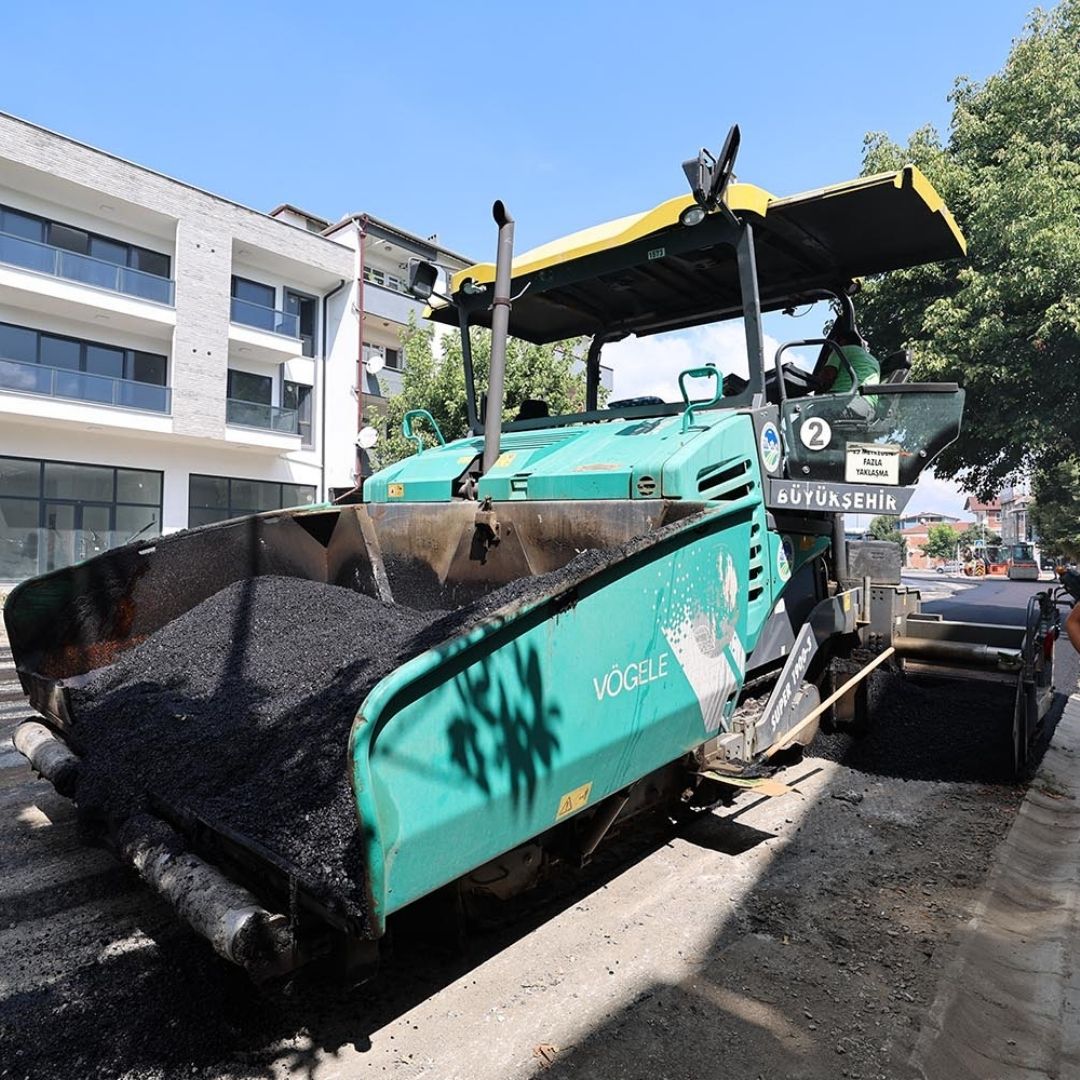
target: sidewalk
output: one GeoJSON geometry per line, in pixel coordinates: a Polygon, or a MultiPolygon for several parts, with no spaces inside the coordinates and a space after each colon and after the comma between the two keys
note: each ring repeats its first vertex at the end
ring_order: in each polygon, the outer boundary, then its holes
{"type": "Polygon", "coordinates": [[[940,981],[937,996],[911,1060],[928,1080],[1053,1080],[1080,1075],[1080,765],[1080,694],[1073,694],[1013,826],[999,849],[974,916],[961,934],[955,958],[940,981]]]}

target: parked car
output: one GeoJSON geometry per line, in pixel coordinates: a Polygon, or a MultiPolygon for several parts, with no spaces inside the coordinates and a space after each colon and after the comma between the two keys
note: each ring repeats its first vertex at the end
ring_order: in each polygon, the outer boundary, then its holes
{"type": "Polygon", "coordinates": [[[935,569],[938,574],[953,574],[960,575],[963,571],[963,564],[957,561],[948,561],[938,565],[935,569]]]}

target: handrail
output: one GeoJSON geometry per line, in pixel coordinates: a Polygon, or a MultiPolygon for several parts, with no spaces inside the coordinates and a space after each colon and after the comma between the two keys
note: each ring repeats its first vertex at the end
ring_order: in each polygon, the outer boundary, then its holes
{"type": "Polygon", "coordinates": [[[680,433],[685,433],[693,424],[695,409],[707,409],[718,403],[723,396],[723,381],[719,371],[715,366],[710,364],[702,367],[687,369],[681,372],[678,377],[678,382],[685,406],[680,429],[680,433]],[[712,376],[716,382],[713,398],[691,401],[685,385],[685,378],[706,378],[712,376]]]}
{"type": "Polygon", "coordinates": [[[15,360],[0,356],[0,391],[10,391],[160,413],[170,413],[171,391],[168,386],[15,360]]]}
{"type": "Polygon", "coordinates": [[[226,398],[226,422],[231,425],[255,428],[293,435],[299,435],[299,410],[239,399],[226,398]]]}
{"type": "Polygon", "coordinates": [[[152,302],[174,306],[174,280],[143,271],[4,232],[0,232],[0,263],[132,296],[152,302]]]}
{"type": "Polygon", "coordinates": [[[247,326],[292,338],[300,338],[300,326],[299,315],[263,305],[235,296],[231,297],[230,318],[231,322],[247,326]]]}
{"type": "Polygon", "coordinates": [[[423,452],[423,438],[413,431],[412,418],[425,419],[431,424],[439,444],[445,446],[446,442],[436,421],[429,411],[424,409],[415,409],[405,412],[402,421],[402,433],[405,438],[416,443],[418,456],[423,452]]]}
{"type": "Polygon", "coordinates": [[[849,392],[852,396],[859,390],[860,381],[851,362],[839,344],[832,339],[824,338],[817,339],[805,339],[792,341],[782,344],[778,349],[775,355],[775,367],[780,405],[786,403],[787,398],[783,375],[782,354],[789,349],[814,345],[825,345],[830,347],[838,356],[841,362],[846,365],[851,376],[852,386],[849,392]]]}

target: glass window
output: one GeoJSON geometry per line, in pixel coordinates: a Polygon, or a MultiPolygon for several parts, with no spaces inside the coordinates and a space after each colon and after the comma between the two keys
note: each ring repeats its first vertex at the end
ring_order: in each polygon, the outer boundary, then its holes
{"type": "Polygon", "coordinates": [[[132,506],[118,505],[115,510],[115,526],[112,537],[111,546],[117,546],[134,540],[158,536],[160,532],[160,511],[158,506],[132,506]]]}
{"type": "Polygon", "coordinates": [[[36,499],[40,494],[41,480],[41,464],[39,460],[10,457],[0,457],[0,496],[29,496],[36,499]]]}
{"type": "Polygon", "coordinates": [[[272,377],[231,370],[227,374],[227,396],[232,399],[259,404],[270,405],[272,396],[272,377]]]}
{"type": "MultiPolygon", "coordinates": [[[[71,252],[166,279],[170,277],[171,259],[167,255],[103,236],[93,235],[82,229],[47,220],[8,208],[0,207],[0,232],[49,245],[71,252]]],[[[112,288],[122,281],[124,291],[144,295],[133,280],[111,277],[101,267],[96,271],[89,265],[66,259],[61,264],[61,275],[112,288]]],[[[7,253],[9,262],[19,255],[19,264],[49,272],[56,272],[54,264],[31,265],[23,261],[32,257],[26,250],[13,249],[7,253]]],[[[169,299],[155,292],[146,294],[152,299],[169,299]]]]}
{"type": "Polygon", "coordinates": [[[159,411],[168,411],[167,358],[162,355],[41,333],[33,329],[0,323],[0,388],[51,395],[159,411]],[[124,379],[147,385],[143,387],[108,382],[104,380],[124,379]],[[57,375],[48,368],[56,368],[72,374],[57,375]],[[37,363],[41,365],[36,371],[24,365],[37,363]]]}
{"type": "Polygon", "coordinates": [[[273,309],[275,300],[275,288],[240,277],[233,276],[232,281],[232,294],[235,298],[273,309]]]}
{"type": "Polygon", "coordinates": [[[312,387],[305,385],[286,381],[283,385],[282,404],[285,409],[297,410],[298,424],[298,431],[302,439],[302,446],[313,446],[312,412],[312,387]]]}
{"type": "Polygon", "coordinates": [[[46,503],[44,508],[40,558],[45,572],[71,565],[77,558],[76,550],[78,538],[75,525],[77,504],[68,502],[66,503],[46,503]]]}
{"type": "Polygon", "coordinates": [[[233,479],[231,483],[230,509],[235,517],[244,514],[257,513],[281,508],[281,492],[279,483],[249,480],[233,479]]]}
{"type": "Polygon", "coordinates": [[[314,486],[293,484],[281,484],[282,493],[281,502],[282,507],[290,507],[312,505],[315,501],[316,490],[314,486]]]}
{"type": "Polygon", "coordinates": [[[189,502],[191,506],[208,507],[227,511],[229,503],[228,479],[224,477],[192,474],[189,481],[189,502]]]}
{"type": "Polygon", "coordinates": [[[170,278],[170,256],[142,248],[133,246],[130,249],[128,265],[134,269],[165,278],[170,278]]]}
{"type": "Polygon", "coordinates": [[[160,505],[162,476],[160,472],[144,470],[117,469],[117,486],[116,499],[118,503],[127,503],[160,505]]]}
{"type": "Polygon", "coordinates": [[[0,323],[0,358],[20,361],[26,363],[35,363],[37,359],[37,346],[38,336],[36,331],[7,324],[0,323]]]}
{"type": "Polygon", "coordinates": [[[167,375],[167,358],[161,355],[135,350],[128,355],[128,365],[125,377],[132,380],[159,386],[165,386],[167,375]]]}
{"type": "Polygon", "coordinates": [[[48,366],[70,370],[80,370],[81,347],[79,342],[42,333],[41,338],[40,363],[48,366]]]}
{"type": "Polygon", "coordinates": [[[58,248],[81,254],[87,254],[89,246],[89,236],[85,231],[50,221],[48,228],[48,243],[58,248]]]}
{"type": "Polygon", "coordinates": [[[86,344],[85,371],[97,375],[107,376],[111,378],[123,378],[125,365],[125,350],[94,344],[86,344]]]}
{"type": "Polygon", "coordinates": [[[203,507],[189,506],[188,528],[194,528],[205,525],[212,524],[228,520],[231,514],[226,510],[217,510],[203,507]]]}
{"type": "Polygon", "coordinates": [[[89,253],[92,257],[123,266],[127,265],[128,257],[128,245],[109,239],[97,236],[91,236],[89,240],[89,253]]]}
{"type": "Polygon", "coordinates": [[[0,213],[0,231],[38,242],[43,242],[45,223],[36,217],[5,208],[0,213]]]}
{"type": "Polygon", "coordinates": [[[291,507],[312,505],[316,497],[315,486],[238,478],[228,478],[192,474],[190,478],[189,499],[189,528],[243,516],[291,507]]]}
{"type": "Polygon", "coordinates": [[[0,580],[16,581],[37,574],[40,505],[37,499],[0,498],[0,580]]]}
{"type": "Polygon", "coordinates": [[[387,367],[397,370],[401,369],[401,350],[397,348],[388,348],[385,349],[385,361],[387,367]]]}
{"type": "Polygon", "coordinates": [[[316,301],[312,298],[305,296],[287,288],[284,292],[284,309],[286,313],[297,317],[298,334],[300,338],[302,355],[311,357],[315,356],[316,301]]]}
{"type": "Polygon", "coordinates": [[[89,558],[117,544],[134,539],[156,536],[160,533],[162,473],[104,466],[0,457],[0,580],[20,579],[89,558]],[[118,479],[121,496],[144,505],[117,505],[113,497],[118,479]]]}
{"type": "Polygon", "coordinates": [[[99,466],[46,462],[44,473],[44,494],[47,499],[69,499],[98,502],[112,502],[114,495],[114,468],[99,466]]]}

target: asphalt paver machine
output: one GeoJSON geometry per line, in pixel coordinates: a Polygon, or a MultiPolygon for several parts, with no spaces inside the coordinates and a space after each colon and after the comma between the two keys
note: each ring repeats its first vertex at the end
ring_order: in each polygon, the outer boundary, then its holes
{"type": "MultiPolygon", "coordinates": [[[[761,315],[826,299],[851,326],[859,277],[965,255],[965,240],[938,194],[914,166],[784,198],[732,178],[739,133],[734,128],[719,156],[702,153],[684,165],[692,192],[512,258],[513,220],[497,203],[498,260],[462,270],[439,296],[434,268],[418,262],[409,277],[434,318],[462,330],[469,433],[446,441],[426,414],[405,417],[418,452],[370,477],[352,502],[276,512],[132,544],[22,584],[12,592],[4,612],[20,677],[42,719],[21,728],[15,741],[39,771],[77,799],[83,754],[73,693],[131,650],[233,583],[269,574],[336,585],[409,609],[467,613],[350,703],[351,733],[330,732],[352,795],[365,909],[363,920],[340,914],[285,857],[190,807],[162,811],[162,827],[116,842],[117,851],[223,955],[259,974],[281,972],[335,948],[368,961],[391,916],[445,886],[504,897],[530,886],[550,859],[586,860],[609,831],[648,807],[683,803],[709,785],[760,783],[784,749],[811,738],[820,719],[857,725],[866,720],[868,675],[884,662],[997,681],[1015,707],[1008,737],[1018,770],[1051,694],[1054,613],[1036,604],[1020,628],[954,623],[921,612],[919,592],[903,585],[895,546],[844,542],[843,513],[900,514],[919,475],[959,432],[965,392],[955,384],[912,383],[904,360],[884,364],[881,383],[823,393],[792,358],[792,346],[819,348],[851,367],[834,338],[789,343],[767,358],[761,315]],[[608,342],[734,320],[746,334],[746,372],[722,372],[706,354],[679,375],[680,400],[601,404],[601,352],[608,342]],[[519,402],[508,420],[503,384],[507,333],[537,344],[586,337],[587,408],[573,415],[552,415],[543,401],[519,402]],[[474,326],[493,328],[487,387],[477,387],[469,339],[474,326]]],[[[191,746],[189,770],[220,748],[191,746]]]]}

